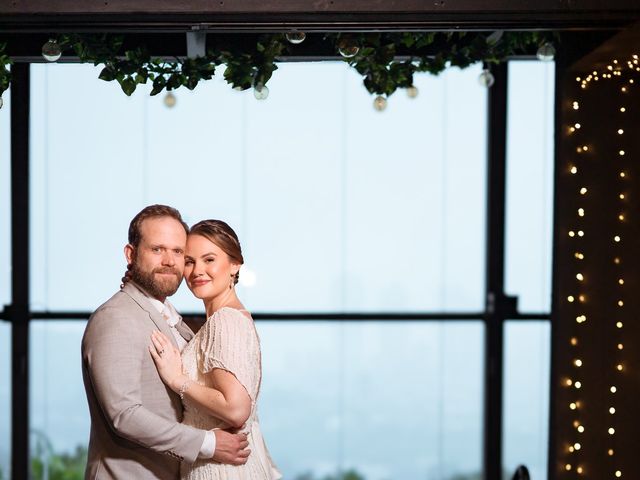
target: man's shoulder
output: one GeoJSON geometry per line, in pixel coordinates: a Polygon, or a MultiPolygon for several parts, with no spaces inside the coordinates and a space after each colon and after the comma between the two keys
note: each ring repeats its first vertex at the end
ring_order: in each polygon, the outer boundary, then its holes
{"type": "Polygon", "coordinates": [[[119,290],[110,298],[101,305],[93,312],[92,316],[96,316],[95,315],[106,310],[117,308],[126,308],[135,304],[129,296],[123,290],[119,290]]]}
{"type": "Polygon", "coordinates": [[[147,315],[140,305],[125,292],[120,290],[104,303],[97,308],[90,316],[83,336],[83,344],[88,338],[95,339],[109,332],[120,331],[124,326],[131,327],[133,319],[140,315],[147,315]]]}
{"type": "Polygon", "coordinates": [[[129,295],[125,291],[121,290],[117,292],[109,299],[97,308],[92,314],[89,319],[89,325],[99,322],[103,320],[112,319],[119,317],[129,317],[136,314],[138,312],[142,313],[143,311],[138,303],[129,295]]]}

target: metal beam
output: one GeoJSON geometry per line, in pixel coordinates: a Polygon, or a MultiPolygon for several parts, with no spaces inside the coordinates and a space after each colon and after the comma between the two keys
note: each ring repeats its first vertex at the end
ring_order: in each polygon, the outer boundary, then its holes
{"type": "Polygon", "coordinates": [[[578,7],[570,0],[524,0],[516,3],[511,0],[462,0],[452,1],[396,0],[392,1],[376,0],[256,0],[231,1],[219,0],[111,0],[102,2],[89,2],[82,0],[16,0],[11,2],[0,2],[0,26],[4,32],[25,31],[105,30],[186,31],[196,26],[213,31],[281,31],[296,27],[309,31],[364,30],[395,30],[432,29],[436,30],[495,29],[581,29],[620,28],[640,19],[640,4],[635,0],[611,0],[604,5],[598,0],[583,0],[578,7]]]}
{"type": "MultiPolygon", "coordinates": [[[[317,312],[313,313],[305,312],[253,312],[252,316],[255,320],[298,321],[398,321],[456,321],[483,320],[487,315],[483,312],[377,312],[364,313],[360,312],[347,312],[343,313],[333,312],[317,312]]],[[[30,312],[30,319],[47,320],[88,320],[92,312],[67,311],[41,312],[30,312]]],[[[529,321],[550,320],[550,312],[524,313],[514,313],[509,315],[509,320],[522,321],[529,321]]],[[[182,312],[182,317],[202,317],[203,313],[191,312],[182,312]]],[[[1,320],[4,312],[0,312],[1,320]]]]}
{"type": "Polygon", "coordinates": [[[515,301],[504,294],[505,215],[506,170],[507,87],[508,83],[508,64],[505,63],[493,68],[495,83],[488,91],[488,130],[487,208],[486,259],[487,263],[486,284],[487,298],[486,302],[485,361],[485,381],[484,410],[485,414],[484,435],[484,479],[502,479],[502,415],[503,393],[503,352],[504,320],[516,311],[515,301]]]}
{"type": "Polygon", "coordinates": [[[29,315],[29,113],[30,87],[29,64],[16,64],[12,67],[11,106],[11,203],[12,247],[12,304],[9,309],[9,315],[12,325],[12,478],[29,478],[29,315]]]}

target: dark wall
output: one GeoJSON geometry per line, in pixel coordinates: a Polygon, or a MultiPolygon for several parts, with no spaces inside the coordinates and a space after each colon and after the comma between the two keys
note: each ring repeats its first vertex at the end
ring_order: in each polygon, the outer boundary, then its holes
{"type": "Polygon", "coordinates": [[[552,400],[550,478],[615,479],[619,470],[621,478],[640,479],[638,426],[640,417],[637,412],[636,400],[640,395],[640,75],[627,48],[616,49],[615,41],[607,46],[608,58],[594,56],[582,59],[577,67],[564,70],[558,81],[557,161],[555,213],[556,217],[555,286],[554,290],[552,400]]]}

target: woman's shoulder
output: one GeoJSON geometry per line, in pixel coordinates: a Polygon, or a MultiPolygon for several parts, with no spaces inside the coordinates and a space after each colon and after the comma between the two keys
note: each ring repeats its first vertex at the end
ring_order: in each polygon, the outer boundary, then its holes
{"type": "Polygon", "coordinates": [[[253,320],[250,313],[246,310],[228,306],[224,306],[214,312],[209,318],[207,322],[212,324],[215,326],[221,326],[224,328],[245,328],[253,325],[253,320]]]}

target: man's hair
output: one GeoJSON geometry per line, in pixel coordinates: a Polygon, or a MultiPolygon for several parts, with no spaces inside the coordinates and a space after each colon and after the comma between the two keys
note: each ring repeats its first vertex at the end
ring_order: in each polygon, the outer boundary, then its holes
{"type": "Polygon", "coordinates": [[[183,227],[186,233],[189,234],[189,227],[183,220],[179,211],[172,207],[164,205],[155,204],[146,207],[137,214],[132,220],[129,226],[128,235],[128,241],[132,246],[136,248],[138,247],[142,237],[141,230],[142,223],[147,219],[161,217],[169,217],[178,221],[183,227]]]}

